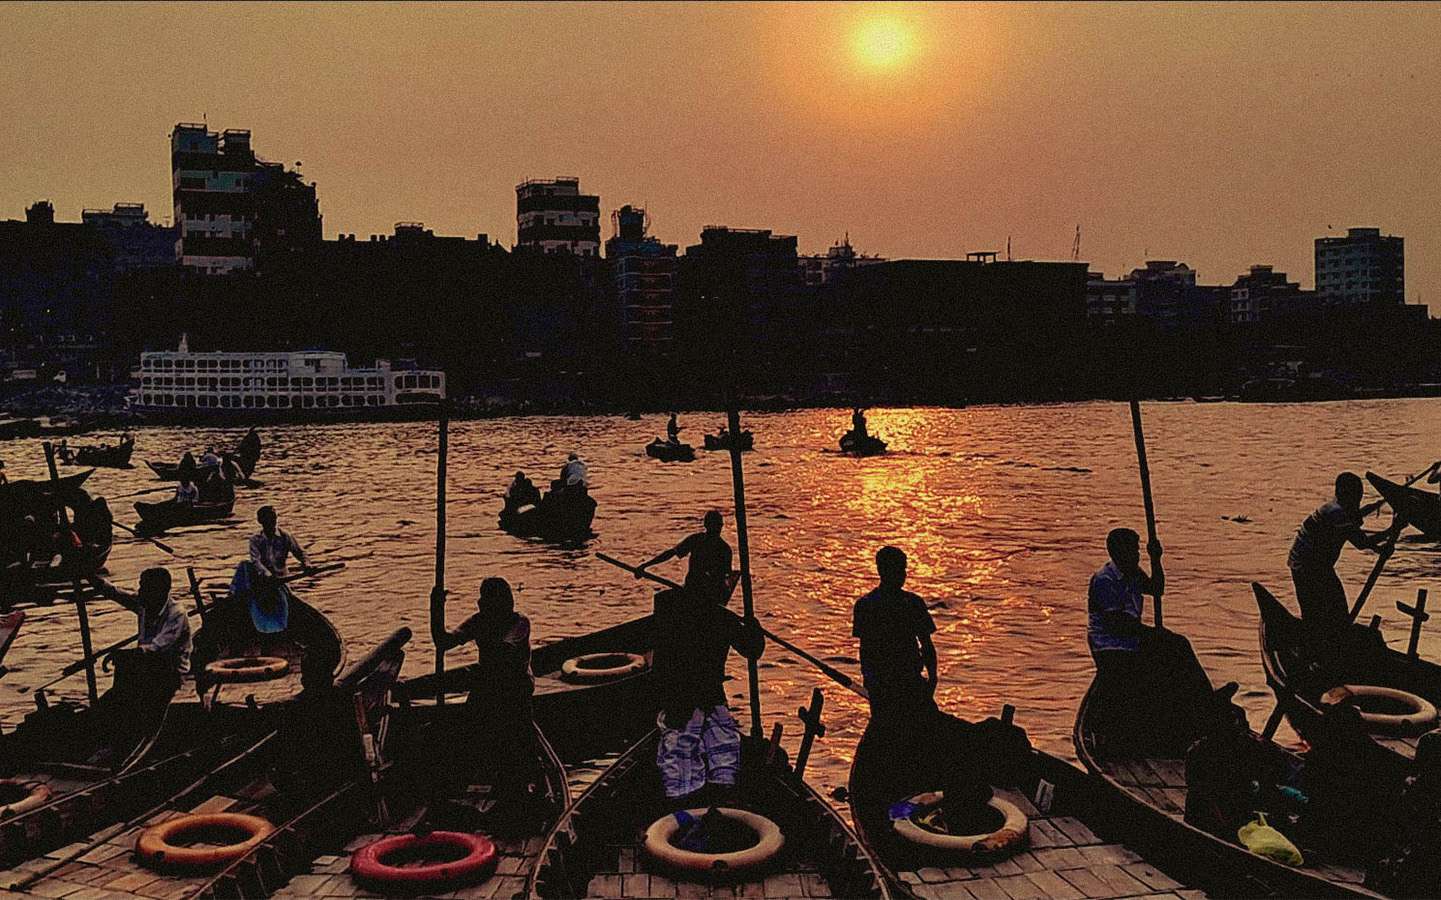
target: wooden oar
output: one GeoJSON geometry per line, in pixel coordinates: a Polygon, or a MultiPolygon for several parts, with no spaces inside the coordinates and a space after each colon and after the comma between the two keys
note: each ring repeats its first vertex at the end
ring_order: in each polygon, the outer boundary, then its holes
{"type": "MultiPolygon", "coordinates": [[[[799,656],[816,667],[824,674],[843,687],[868,700],[868,694],[864,687],[849,676],[766,628],[757,621],[756,625],[766,637],[785,649],[799,656]]],[[[595,555],[599,560],[672,589],[683,590],[683,586],[669,579],[646,570],[642,570],[614,557],[599,552],[595,555]]]]}
{"type": "Polygon", "coordinates": [[[156,546],[168,554],[174,556],[178,556],[178,553],[170,546],[153,537],[141,534],[135,529],[117,520],[112,522],[137,538],[148,541],[156,546]]]}
{"type": "MultiPolygon", "coordinates": [[[[1149,545],[1158,544],[1153,499],[1139,401],[1134,399],[1130,403],[1134,436],[1138,459],[1149,545]]],[[[1158,628],[1163,627],[1163,615],[1162,592],[1158,590],[1154,595],[1154,625],[1158,628]]],[[[1153,577],[1155,563],[1153,559],[1153,577]]]]}
{"type": "MultiPolygon", "coordinates": [[[[1366,604],[1384,568],[1394,553],[1400,529],[1397,525],[1404,527],[1404,520],[1398,517],[1392,527],[1394,532],[1390,541],[1378,551],[1378,557],[1350,610],[1350,621],[1356,621],[1366,604]]],[[[1410,487],[1441,467],[1441,461],[1437,461],[1427,468],[1407,479],[1402,486],[1410,487]]],[[[1381,499],[1360,510],[1362,519],[1383,507],[1387,501],[1381,499]]]]}
{"type": "MultiPolygon", "coordinates": [[[[748,531],[743,476],[742,453],[738,439],[733,439],[729,448],[731,461],[736,527],[740,566],[744,618],[749,621],[755,621],[752,583],[749,556],[748,531]]],[[[758,662],[755,658],[747,658],[748,685],[753,738],[760,738],[762,733],[758,662]]],[[[732,435],[740,435],[739,407],[733,404],[728,411],[728,425],[732,435]]]]}

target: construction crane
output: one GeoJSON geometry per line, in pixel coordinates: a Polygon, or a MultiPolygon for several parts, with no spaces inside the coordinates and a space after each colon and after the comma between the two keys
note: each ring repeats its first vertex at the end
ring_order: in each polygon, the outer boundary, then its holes
{"type": "Polygon", "coordinates": [[[1081,227],[1078,223],[1076,226],[1072,249],[1072,261],[1079,261],[1080,250],[1081,246],[1081,227]]]}

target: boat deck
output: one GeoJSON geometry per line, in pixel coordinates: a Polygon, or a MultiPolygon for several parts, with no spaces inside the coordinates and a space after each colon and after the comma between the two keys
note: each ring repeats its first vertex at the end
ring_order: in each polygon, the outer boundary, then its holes
{"type": "Polygon", "coordinates": [[[1028,849],[1011,857],[981,866],[932,866],[896,873],[912,892],[926,900],[1030,900],[1037,897],[1064,900],[1141,897],[1202,899],[1205,893],[1189,888],[1144,861],[1140,855],[1121,844],[1105,842],[1080,820],[1072,816],[1044,815],[1020,792],[996,788],[995,795],[1016,805],[1029,817],[1028,849]]]}
{"type": "MultiPolygon", "coordinates": [[[[1099,764],[1101,769],[1123,789],[1134,795],[1143,802],[1157,807],[1173,818],[1184,819],[1186,796],[1185,764],[1183,760],[1174,758],[1131,758],[1102,760],[1099,764]]],[[[1363,869],[1326,863],[1315,864],[1308,856],[1307,864],[1297,868],[1353,889],[1361,889],[1366,877],[1363,869]]]]}

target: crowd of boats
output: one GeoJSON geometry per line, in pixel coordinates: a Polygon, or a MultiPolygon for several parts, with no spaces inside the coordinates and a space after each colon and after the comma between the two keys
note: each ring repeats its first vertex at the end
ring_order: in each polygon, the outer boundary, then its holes
{"type": "MultiPolygon", "coordinates": [[[[80,579],[103,567],[110,540],[93,533],[56,571],[30,572],[28,584],[80,610],[84,656],[60,675],[89,674],[89,701],[55,700],[41,687],[24,722],[0,736],[0,890],[56,897],[99,891],[154,897],[366,896],[529,897],[1030,897],[1435,895],[1441,888],[1434,859],[1396,863],[1396,854],[1434,851],[1441,800],[1436,703],[1441,703],[1441,668],[1419,657],[1414,636],[1405,654],[1374,639],[1376,625],[1346,624],[1358,651],[1332,655],[1264,587],[1256,585],[1261,649],[1278,712],[1259,733],[1241,718],[1195,742],[1124,740],[1107,731],[1117,712],[1093,685],[1076,714],[1075,749],[1084,769],[1029,746],[1008,707],[974,730],[991,788],[972,810],[929,778],[938,768],[977,766],[976,760],[923,759],[925,743],[898,744],[874,718],[856,750],[847,791],[849,819],[805,779],[806,765],[825,735],[823,694],[765,735],[756,658],[748,654],[750,725],[738,751],[738,777],[725,805],[678,806],[662,793],[658,699],[667,688],[655,668],[659,612],[584,635],[539,643],[528,661],[534,684],[525,766],[475,757],[477,706],[486,703],[488,660],[448,669],[439,651],[433,674],[400,677],[412,634],[402,627],[347,664],[346,644],[324,615],[292,591],[284,626],[268,625],[229,577],[188,576],[177,588],[196,622],[194,659],[178,691],[136,694],[120,664],[110,693],[98,695],[94,670],[129,642],[92,651],[80,579]],[[572,797],[565,766],[599,758],[609,763],[590,787],[572,797]],[[1217,827],[1209,808],[1239,792],[1246,825],[1217,827]],[[728,819],[728,839],[697,846],[698,821],[728,819]],[[1308,743],[1304,750],[1285,749],[1273,739],[1284,714],[1308,743]],[[784,732],[801,732],[794,756],[781,747],[784,732]]],[[[512,484],[501,524],[508,532],[545,535],[547,517],[595,515],[583,461],[573,454],[545,494],[512,484]]],[[[53,467],[50,482],[11,482],[0,496],[80,534],[84,473],[63,479],[53,467]]],[[[722,607],[740,587],[743,621],[757,628],[747,546],[742,456],[738,413],[722,438],[733,462],[739,568],[727,577],[722,607]]],[[[1372,477],[1395,525],[1441,540],[1441,498],[1419,488],[1372,477]]],[[[22,634],[24,615],[45,599],[13,593],[5,581],[0,657],[22,634]]],[[[868,697],[864,684],[780,635],[759,630],[845,689],[868,697]]],[[[443,632],[445,426],[442,422],[438,491],[437,595],[443,632]]],[[[1175,710],[1128,708],[1136,733],[1175,719],[1175,710]]],[[[661,584],[656,606],[685,587],[601,554],[600,558],[661,584]]],[[[874,441],[858,409],[848,443],[874,441]]],[[[1426,618],[1424,592],[1411,610],[1417,632],[1426,618]]],[[[309,563],[286,583],[318,576],[309,563]]],[[[191,477],[181,463],[156,475],[191,477]]]]}

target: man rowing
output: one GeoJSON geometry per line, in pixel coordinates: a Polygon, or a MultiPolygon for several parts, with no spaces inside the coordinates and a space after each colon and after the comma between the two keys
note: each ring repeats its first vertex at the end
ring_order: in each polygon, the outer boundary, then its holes
{"type": "Polygon", "coordinates": [[[853,636],[859,640],[861,668],[871,707],[870,738],[894,764],[890,772],[900,796],[917,789],[942,789],[947,813],[959,819],[966,809],[991,799],[991,782],[1000,776],[1008,761],[1028,757],[1029,744],[1023,731],[992,718],[975,725],[939,710],[934,697],[939,678],[937,655],[932,638],[936,626],[922,597],[905,589],[908,560],[903,550],[888,545],[877,552],[875,560],[880,585],[856,601],[853,612],[853,636]]]}
{"type": "Polygon", "coordinates": [[[442,653],[473,641],[478,653],[466,706],[470,730],[456,748],[463,756],[462,777],[470,777],[477,766],[488,765],[496,774],[496,790],[507,796],[525,797],[535,792],[532,710],[533,678],[531,671],[530,619],[515,610],[513,591],[505,578],[491,577],[482,580],[477,600],[477,611],[453,631],[445,629],[443,609],[448,592],[441,588],[432,590],[432,641],[442,653]]]}
{"type": "Polygon", "coordinates": [[[1336,477],[1334,497],[1321,505],[1306,518],[1297,531],[1288,556],[1288,562],[1302,619],[1312,633],[1318,635],[1343,631],[1351,620],[1345,589],[1334,569],[1346,542],[1362,550],[1376,550],[1393,540],[1397,534],[1394,530],[1372,533],[1363,531],[1360,504],[1363,491],[1361,479],[1353,473],[1343,472],[1336,477]]]}
{"type": "Polygon", "coordinates": [[[668,442],[673,445],[679,444],[679,433],[681,429],[678,423],[677,412],[671,412],[669,418],[667,425],[667,434],[668,442]]]}
{"type": "Polygon", "coordinates": [[[654,674],[660,692],[658,725],[662,731],[656,759],[666,796],[680,808],[719,801],[735,787],[740,761],[740,733],[728,707],[724,687],[727,656],[732,647],[749,659],[759,658],[764,648],[764,637],[755,622],[743,620],[725,608],[732,550],[720,535],[723,523],[720,513],[712,510],[704,518],[704,531],[690,537],[636,569],[639,579],[648,567],[678,556],[690,560],[684,589],[665,591],[656,596],[654,674]]]}
{"type": "Polygon", "coordinates": [[[1213,711],[1225,706],[1238,687],[1234,682],[1214,691],[1187,638],[1161,627],[1143,624],[1144,595],[1161,596],[1165,586],[1161,544],[1152,541],[1147,548],[1152,570],[1149,574],[1140,568],[1140,537],[1130,528],[1117,528],[1108,533],[1106,545],[1110,560],[1091,577],[1088,594],[1088,643],[1096,669],[1096,689],[1102,724],[1097,730],[1120,745],[1143,745],[1149,749],[1182,752],[1214,722],[1213,711]]]}
{"type": "Polygon", "coordinates": [[[293,536],[278,527],[278,515],[273,506],[267,505],[257,510],[257,520],[262,529],[249,539],[249,556],[262,578],[277,580],[284,578],[288,572],[288,559],[293,556],[301,565],[304,572],[311,568],[303,550],[293,536]]]}
{"type": "Polygon", "coordinates": [[[517,471],[513,480],[507,488],[504,495],[504,510],[513,512],[525,506],[537,504],[542,500],[540,491],[523,471],[517,471]]]}

